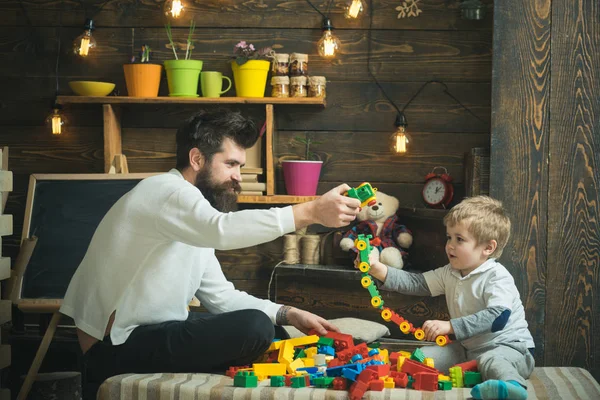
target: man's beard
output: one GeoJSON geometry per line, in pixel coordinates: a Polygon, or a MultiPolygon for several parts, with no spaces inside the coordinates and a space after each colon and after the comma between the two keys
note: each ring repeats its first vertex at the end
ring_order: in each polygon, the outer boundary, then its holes
{"type": "Polygon", "coordinates": [[[238,181],[228,181],[220,184],[214,181],[209,165],[205,165],[199,172],[196,178],[195,185],[214,208],[222,212],[237,211],[237,196],[242,189],[238,181]],[[233,187],[234,192],[230,191],[233,187]]]}

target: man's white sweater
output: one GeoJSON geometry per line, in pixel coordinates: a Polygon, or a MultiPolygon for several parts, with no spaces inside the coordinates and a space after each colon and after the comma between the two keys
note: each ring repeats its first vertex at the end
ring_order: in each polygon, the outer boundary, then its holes
{"type": "Polygon", "coordinates": [[[214,209],[195,186],[186,181],[178,170],[173,169],[168,173],[144,179],[111,208],[96,229],[86,254],[70,282],[60,311],[73,318],[77,327],[97,339],[102,339],[112,311],[116,313],[110,336],[114,345],[122,344],[137,326],[172,321],[182,321],[188,318],[187,306],[194,294],[211,313],[220,313],[243,309],[259,309],[266,313],[274,323],[280,305],[254,297],[244,292],[236,290],[223,274],[220,264],[214,253],[214,249],[227,250],[251,246],[270,241],[295,229],[292,206],[265,210],[245,210],[232,213],[222,213],[214,209]]]}

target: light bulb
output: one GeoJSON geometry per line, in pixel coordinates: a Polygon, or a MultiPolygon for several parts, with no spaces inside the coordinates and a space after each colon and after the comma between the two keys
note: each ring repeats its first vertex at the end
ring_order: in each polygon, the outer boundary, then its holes
{"type": "Polygon", "coordinates": [[[399,155],[403,155],[407,153],[410,138],[406,131],[407,123],[404,115],[401,111],[397,116],[395,122],[396,130],[390,139],[390,149],[392,153],[399,155]]]}
{"type": "Polygon", "coordinates": [[[92,35],[92,31],[94,27],[92,19],[87,19],[85,25],[85,31],[74,40],[73,45],[73,50],[76,55],[83,57],[87,57],[91,49],[96,47],[96,40],[92,35]]]}
{"type": "Polygon", "coordinates": [[[51,129],[52,135],[61,135],[64,131],[63,126],[66,122],[64,116],[60,112],[60,106],[55,105],[52,113],[46,118],[46,122],[51,129]]]}
{"type": "Polygon", "coordinates": [[[345,12],[345,17],[349,19],[356,19],[361,12],[365,12],[366,7],[363,1],[361,0],[349,0],[346,7],[345,12]]]}
{"type": "Polygon", "coordinates": [[[182,14],[184,10],[184,6],[181,0],[166,0],[163,7],[165,15],[170,18],[174,18],[175,19],[179,18],[182,14]]]}
{"type": "Polygon", "coordinates": [[[406,154],[409,142],[409,137],[406,133],[405,127],[398,127],[396,131],[392,136],[391,143],[391,149],[393,153],[398,154],[406,154]]]}
{"type": "Polygon", "coordinates": [[[336,53],[340,48],[341,45],[339,39],[333,34],[332,30],[333,28],[330,20],[326,18],[323,24],[323,34],[317,45],[319,55],[323,57],[330,58],[335,57],[336,53]]]}

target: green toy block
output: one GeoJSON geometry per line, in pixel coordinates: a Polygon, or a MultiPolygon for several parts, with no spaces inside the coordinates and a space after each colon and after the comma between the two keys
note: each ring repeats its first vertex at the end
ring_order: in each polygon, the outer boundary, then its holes
{"type": "Polygon", "coordinates": [[[482,383],[482,380],[481,373],[477,372],[466,371],[463,378],[464,386],[468,388],[471,388],[480,383],[482,383]]]}
{"type": "Polygon", "coordinates": [[[419,361],[417,362],[423,363],[425,358],[425,356],[421,349],[419,348],[418,348],[412,352],[410,359],[412,360],[419,361]]]}
{"type": "Polygon", "coordinates": [[[258,380],[257,376],[255,376],[254,372],[244,371],[239,371],[234,377],[234,387],[258,387],[258,380]]]}
{"type": "Polygon", "coordinates": [[[452,382],[450,381],[438,381],[438,389],[441,390],[451,390],[452,388],[452,382]]]}
{"type": "Polygon", "coordinates": [[[331,387],[334,379],[334,377],[319,377],[313,379],[314,385],[318,388],[327,388],[331,387]]]}
{"type": "Polygon", "coordinates": [[[272,376],[270,380],[270,386],[273,387],[281,387],[285,386],[285,377],[283,376],[272,376]]]}
{"type": "Polygon", "coordinates": [[[373,349],[376,348],[380,348],[381,344],[380,342],[377,341],[369,343],[369,347],[373,349]]]}
{"type": "Polygon", "coordinates": [[[317,341],[317,345],[324,345],[333,347],[334,341],[334,339],[332,338],[324,337],[320,337],[318,343],[317,341]]]}
{"type": "Polygon", "coordinates": [[[306,387],[306,380],[304,376],[296,376],[291,378],[291,387],[294,388],[299,388],[306,387]]]}
{"type": "Polygon", "coordinates": [[[408,376],[408,382],[406,388],[408,389],[412,389],[413,387],[414,378],[411,377],[413,376],[408,376]]]}
{"type": "Polygon", "coordinates": [[[378,290],[377,289],[375,284],[374,283],[370,283],[372,284],[368,286],[367,289],[369,292],[371,296],[371,297],[375,297],[380,295],[378,290]]]}
{"type": "Polygon", "coordinates": [[[449,368],[449,375],[451,379],[452,385],[454,387],[458,388],[462,388],[464,387],[463,376],[462,368],[460,367],[453,367],[449,368]]]}
{"type": "Polygon", "coordinates": [[[296,348],[295,351],[294,359],[299,358],[305,358],[306,356],[304,349],[296,348]]]}

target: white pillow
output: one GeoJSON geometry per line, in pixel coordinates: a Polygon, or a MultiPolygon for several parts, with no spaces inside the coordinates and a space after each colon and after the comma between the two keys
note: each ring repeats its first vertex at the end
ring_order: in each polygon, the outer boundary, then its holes
{"type": "MultiPolygon", "coordinates": [[[[368,343],[375,341],[384,336],[391,335],[389,330],[384,324],[366,320],[354,318],[338,318],[329,320],[328,321],[338,328],[343,333],[352,335],[353,338],[364,341],[368,343]]],[[[283,326],[290,336],[291,338],[295,338],[305,336],[302,332],[292,326],[283,326]]]]}

